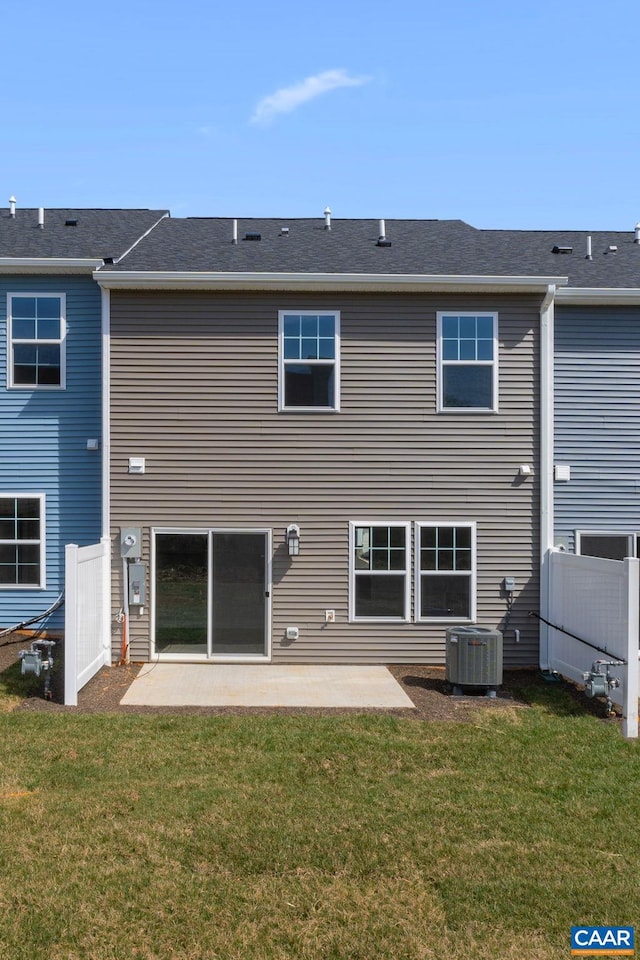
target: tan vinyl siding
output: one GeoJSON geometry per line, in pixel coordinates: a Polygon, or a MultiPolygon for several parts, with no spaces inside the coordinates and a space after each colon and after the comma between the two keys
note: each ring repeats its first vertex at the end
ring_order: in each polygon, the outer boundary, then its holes
{"type": "MultiPolygon", "coordinates": [[[[151,527],[265,527],[273,529],[272,659],[281,662],[443,662],[446,623],[348,623],[349,520],[470,521],[477,522],[477,623],[499,628],[507,608],[500,586],[504,575],[517,577],[516,601],[505,645],[507,664],[537,662],[537,626],[527,613],[538,608],[538,353],[539,297],[509,296],[135,292],[113,292],[111,356],[111,505],[114,536],[121,526],[143,526],[147,561],[151,527]],[[341,413],[277,413],[278,309],[340,310],[342,347],[341,413]],[[499,316],[499,410],[497,414],[436,414],[436,311],[497,311],[499,316]],[[290,522],[301,526],[301,555],[290,562],[284,546],[284,530],[290,522]],[[126,463],[131,456],[146,457],[145,476],[129,476],[126,463]],[[516,473],[520,463],[532,464],[533,476],[521,482],[516,473]],[[286,625],[299,626],[300,638],[290,643],[283,638],[286,625]],[[336,609],[336,624],[323,622],[326,608],[336,609]],[[513,627],[521,630],[521,643],[514,644],[513,627]]],[[[149,650],[149,604],[143,617],[131,617],[132,658],[147,659],[149,650]]],[[[115,598],[121,598],[121,567],[114,561],[115,598]]]]}

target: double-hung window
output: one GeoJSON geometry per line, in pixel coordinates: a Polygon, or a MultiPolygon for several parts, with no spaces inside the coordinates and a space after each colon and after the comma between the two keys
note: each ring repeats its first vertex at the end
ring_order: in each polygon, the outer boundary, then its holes
{"type": "Polygon", "coordinates": [[[0,588],[17,587],[44,587],[44,529],[45,525],[44,504],[44,495],[35,494],[0,494],[0,588]]]}
{"type": "Polygon", "coordinates": [[[279,311],[279,411],[317,412],[339,411],[340,352],[340,314],[335,311],[279,311]]]}
{"type": "Polygon", "coordinates": [[[475,621],[475,572],[476,568],[475,545],[475,525],[471,523],[436,523],[418,522],[416,526],[416,620],[442,620],[475,621]]]}
{"type": "Polygon", "coordinates": [[[375,521],[350,523],[351,620],[387,620],[408,621],[410,614],[409,578],[410,560],[410,525],[406,523],[375,521]]]}
{"type": "Polygon", "coordinates": [[[498,408],[498,317],[496,313],[442,313],[437,314],[438,411],[454,411],[495,412],[498,408]]]}
{"type": "Polygon", "coordinates": [[[31,295],[14,293],[8,295],[8,387],[21,388],[65,388],[65,296],[60,294],[43,294],[31,295]]]}

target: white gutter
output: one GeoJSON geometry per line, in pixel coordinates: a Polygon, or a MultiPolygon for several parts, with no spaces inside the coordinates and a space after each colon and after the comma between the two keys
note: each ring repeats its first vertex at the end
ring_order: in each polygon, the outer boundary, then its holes
{"type": "MultiPolygon", "coordinates": [[[[540,579],[540,610],[542,618],[549,619],[549,566],[548,553],[554,542],[554,496],[553,473],[554,441],[554,299],[557,293],[555,285],[550,284],[540,307],[540,539],[541,558],[540,579]]],[[[539,655],[540,669],[548,670],[549,663],[548,646],[549,642],[548,627],[540,620],[539,655]]]]}
{"type": "Polygon", "coordinates": [[[567,283],[567,277],[390,274],[270,273],[260,273],[177,271],[113,271],[102,269],[95,271],[94,278],[105,289],[184,289],[287,290],[304,289],[335,291],[340,290],[382,289],[396,292],[434,290],[493,292],[509,291],[524,293],[546,292],[550,285],[567,283]]]}
{"type": "Polygon", "coordinates": [[[556,300],[562,304],[583,305],[613,304],[618,305],[640,305],[640,277],[639,280],[639,288],[588,288],[566,287],[557,291],[556,300]]]}
{"type": "Polygon", "coordinates": [[[18,273],[31,272],[55,273],[76,272],[89,272],[98,269],[103,263],[103,258],[61,258],[57,257],[39,258],[0,257],[0,271],[18,273]]]}

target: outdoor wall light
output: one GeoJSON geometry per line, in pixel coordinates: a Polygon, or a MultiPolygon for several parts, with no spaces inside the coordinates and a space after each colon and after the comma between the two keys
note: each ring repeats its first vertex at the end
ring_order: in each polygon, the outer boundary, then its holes
{"type": "Polygon", "coordinates": [[[298,556],[300,551],[300,529],[298,525],[294,524],[290,524],[286,529],[286,540],[289,556],[298,556]]]}

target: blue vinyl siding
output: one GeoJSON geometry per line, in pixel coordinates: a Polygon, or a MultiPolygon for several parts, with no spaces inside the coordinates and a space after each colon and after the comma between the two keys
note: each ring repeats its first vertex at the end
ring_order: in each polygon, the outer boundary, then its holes
{"type": "MultiPolygon", "coordinates": [[[[88,438],[101,438],[101,301],[99,288],[90,277],[60,276],[23,276],[0,277],[0,493],[45,493],[46,500],[46,589],[0,589],[0,627],[8,626],[43,612],[53,603],[64,587],[64,549],[66,543],[89,544],[99,540],[101,532],[101,450],[89,452],[86,448],[88,438]],[[67,370],[66,389],[7,389],[7,293],[63,293],[66,297],[67,340],[66,345],[67,370]]],[[[62,630],[65,614],[61,609],[46,623],[49,629],[62,630]]]]}
{"type": "Polygon", "coordinates": [[[555,538],[575,551],[575,529],[640,531],[640,307],[556,307],[555,388],[555,463],[571,465],[570,482],[555,482],[555,538]]]}

